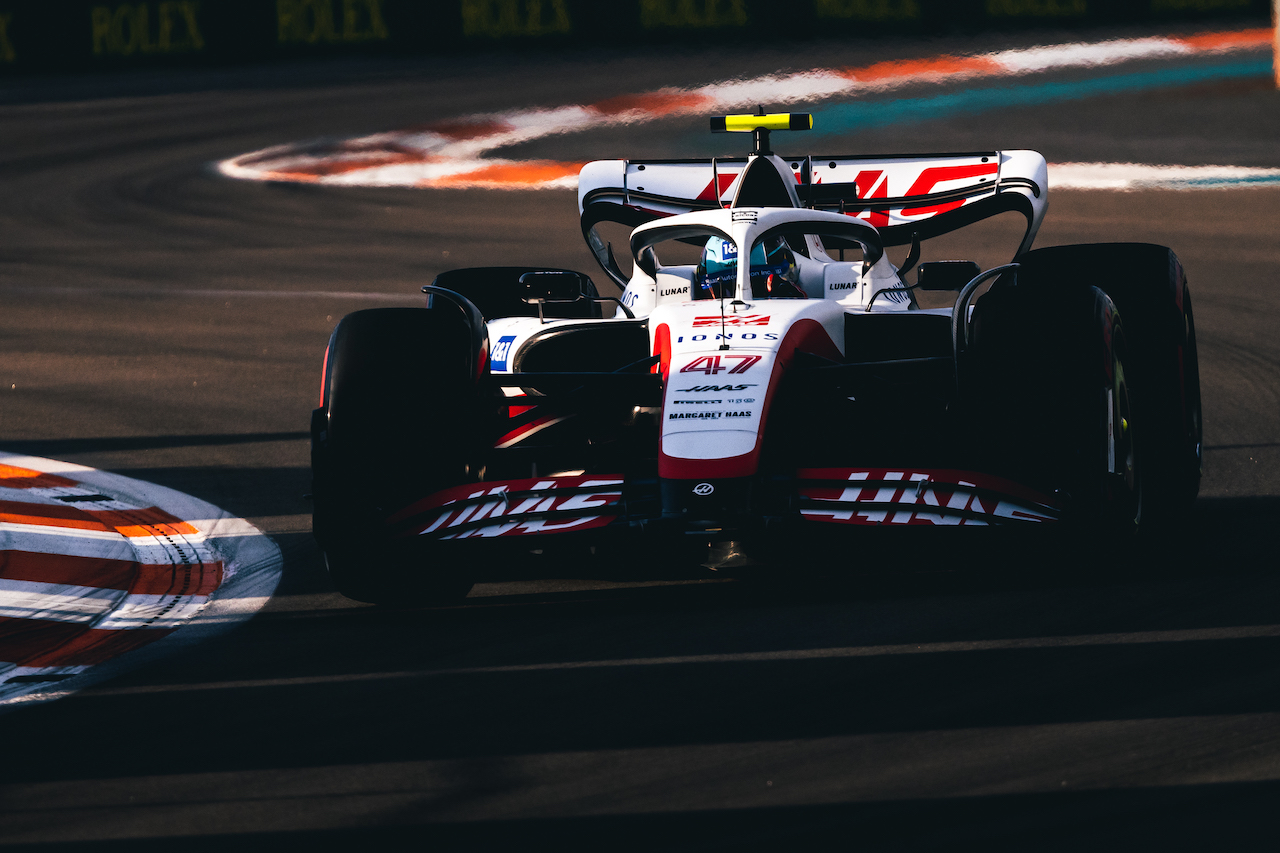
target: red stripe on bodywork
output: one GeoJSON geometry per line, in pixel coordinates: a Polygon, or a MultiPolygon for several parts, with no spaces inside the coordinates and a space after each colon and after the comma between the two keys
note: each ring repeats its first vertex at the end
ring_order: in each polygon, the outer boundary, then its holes
{"type": "Polygon", "coordinates": [[[676,457],[660,456],[659,463],[659,476],[665,479],[717,479],[747,476],[755,471],[758,465],[758,454],[759,441],[757,441],[757,449],[747,454],[719,459],[689,459],[676,457]]]}
{"type": "Polygon", "coordinates": [[[664,323],[658,326],[654,334],[653,343],[653,354],[660,357],[660,362],[651,368],[651,373],[661,373],[664,384],[669,374],[672,352],[670,326],[664,323]]]}
{"type": "Polygon", "coordinates": [[[516,428],[501,436],[494,442],[494,446],[500,448],[506,445],[517,443],[558,422],[565,420],[567,416],[563,415],[546,415],[516,428]]]}

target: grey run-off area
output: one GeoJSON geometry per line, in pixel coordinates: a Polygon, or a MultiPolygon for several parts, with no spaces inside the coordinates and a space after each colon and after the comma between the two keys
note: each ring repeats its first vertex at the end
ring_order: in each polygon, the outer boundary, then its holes
{"type": "MultiPolygon", "coordinates": [[[[0,844],[128,841],[137,849],[306,842],[422,839],[458,849],[541,839],[622,849],[774,848],[856,837],[865,847],[901,850],[960,844],[1066,850],[1136,839],[1147,845],[1239,847],[1280,795],[1280,614],[1272,537],[1280,493],[1280,189],[1054,194],[1039,245],[1106,240],[1154,241],[1172,246],[1187,267],[1196,307],[1205,400],[1206,483],[1179,561],[1152,565],[1045,565],[1029,553],[989,565],[981,553],[898,571],[785,583],[528,581],[481,584],[461,608],[373,610],[331,592],[309,533],[306,425],[329,329],[344,313],[374,304],[418,304],[417,289],[443,268],[487,264],[562,265],[597,272],[579,236],[572,192],[344,190],[226,181],[207,164],[284,141],[366,134],[432,120],[536,104],[591,103],[613,95],[769,72],[971,51],[972,41],[818,43],[811,53],[713,50],[341,63],[15,83],[0,93],[0,448],[84,463],[180,489],[246,518],[276,537],[287,559],[281,588],[260,616],[233,634],[66,700],[9,714],[0,777],[0,844]]],[[[1280,166],[1280,95],[1263,76],[879,128],[832,146],[852,152],[1031,147],[1055,161],[1280,166]]],[[[563,140],[576,158],[722,153],[725,137],[689,142],[697,128],[675,121],[563,140]]],[[[995,264],[997,232],[947,248],[995,264]]],[[[1062,34],[1003,36],[983,49],[1044,43],[1062,34]]],[[[514,155],[559,156],[555,138],[514,155]]],[[[1089,38],[1158,34],[1116,29],[1089,38]]]]}

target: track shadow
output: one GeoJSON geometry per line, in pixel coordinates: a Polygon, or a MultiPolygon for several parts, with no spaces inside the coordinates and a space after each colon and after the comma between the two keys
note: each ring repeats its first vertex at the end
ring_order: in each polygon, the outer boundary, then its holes
{"type": "Polygon", "coordinates": [[[304,607],[261,615],[228,639],[170,671],[141,673],[112,683],[129,690],[86,691],[33,713],[21,710],[8,719],[31,736],[7,747],[5,776],[9,781],[312,766],[782,741],[863,735],[1280,712],[1280,636],[1097,640],[1085,645],[1000,644],[1008,640],[1277,625],[1278,583],[1266,575],[978,592],[923,587],[864,597],[852,590],[784,599],[751,583],[657,587],[538,595],[443,608],[304,607]],[[127,731],[139,718],[182,720],[196,716],[253,722],[237,730],[236,752],[138,751],[128,742],[101,742],[91,754],[57,734],[90,719],[104,731],[127,731]],[[876,646],[944,644],[944,647],[879,653],[876,646]],[[762,656],[758,653],[835,649],[833,654],[762,656]]]}
{"type": "Polygon", "coordinates": [[[309,440],[309,433],[305,431],[236,434],[174,435],[115,437],[99,437],[68,439],[42,439],[5,442],[2,449],[10,452],[41,456],[57,457],[67,454],[118,451],[146,450],[168,448],[224,446],[267,442],[309,440]]]}
{"type": "Polygon", "coordinates": [[[5,846],[14,851],[124,850],[139,853],[180,848],[192,851],[270,851],[339,845],[367,849],[493,850],[730,851],[834,849],[867,851],[1004,850],[1075,853],[1081,850],[1240,850],[1264,847],[1273,830],[1271,813],[1280,793],[1280,782],[1266,782],[1205,785],[766,808],[427,824],[430,803],[381,817],[378,825],[315,831],[176,836],[118,841],[5,846]]]}
{"type": "Polygon", "coordinates": [[[1213,555],[1208,564],[1128,568],[1103,560],[1105,569],[1040,573],[1028,565],[936,571],[884,571],[791,583],[755,578],[726,583],[556,590],[478,597],[450,607],[367,607],[328,593],[317,552],[304,532],[281,538],[290,560],[275,606],[215,645],[204,646],[178,667],[146,670],[36,710],[17,711],[7,721],[30,735],[6,746],[5,781],[249,769],[795,740],[859,735],[1280,712],[1280,636],[1231,631],[1280,625],[1280,581],[1262,555],[1263,537],[1250,531],[1277,508],[1273,499],[1208,503],[1199,517],[1201,535],[1214,534],[1192,553],[1213,555]],[[76,729],[87,719],[103,731],[128,731],[140,718],[182,720],[194,716],[253,722],[237,728],[238,750],[171,754],[106,740],[89,753],[57,733],[76,729]],[[1142,632],[1192,632],[1220,628],[1218,636],[1123,639],[1142,632]],[[1103,637],[1082,645],[1001,641],[1083,635],[1103,637]],[[865,652],[761,657],[761,653],[848,648],[865,652]],[[877,647],[915,644],[919,650],[878,653],[877,647]]]}

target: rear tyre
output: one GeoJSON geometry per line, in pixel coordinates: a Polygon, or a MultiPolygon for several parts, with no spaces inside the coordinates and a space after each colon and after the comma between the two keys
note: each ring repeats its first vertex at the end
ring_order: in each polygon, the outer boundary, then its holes
{"type": "Polygon", "coordinates": [[[376,604],[408,598],[438,602],[464,597],[471,585],[468,569],[416,540],[389,540],[384,523],[391,515],[420,498],[447,487],[477,480],[485,451],[492,443],[493,410],[481,380],[487,373],[482,333],[465,313],[448,303],[432,309],[396,308],[365,310],[345,316],[334,330],[327,355],[323,406],[312,415],[313,533],[325,553],[327,569],[335,586],[347,597],[376,604]]]}

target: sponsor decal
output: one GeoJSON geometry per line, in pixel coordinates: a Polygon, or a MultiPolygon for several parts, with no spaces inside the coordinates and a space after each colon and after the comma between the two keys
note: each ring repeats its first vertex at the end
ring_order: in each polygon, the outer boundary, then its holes
{"type": "MultiPolygon", "coordinates": [[[[744,332],[739,334],[739,340],[744,341],[755,340],[759,338],[772,341],[780,340],[777,332],[744,332]]],[[[714,340],[733,340],[735,336],[733,332],[717,332],[710,336],[714,340]]],[[[690,336],[691,342],[702,342],[707,340],[709,336],[701,333],[690,336]]],[[[684,343],[685,335],[681,335],[677,337],[676,343],[684,343]]]]}
{"type": "MultiPolygon", "coordinates": [[[[461,7],[463,34],[468,37],[506,38],[513,37],[539,37],[570,33],[574,29],[566,0],[488,0],[462,0],[461,7]]],[[[344,0],[345,4],[350,5],[353,0],[344,0]]]]}
{"type": "Polygon", "coordinates": [[[856,289],[858,286],[858,282],[832,282],[827,285],[828,291],[836,291],[856,289]]]}
{"type": "Polygon", "coordinates": [[[724,354],[697,357],[693,361],[681,368],[680,373],[690,373],[699,372],[709,375],[715,375],[727,370],[729,374],[741,374],[746,372],[764,357],[760,355],[724,354]]]}
{"type": "MultiPolygon", "coordinates": [[[[566,415],[547,415],[522,424],[498,438],[494,445],[495,449],[505,449],[513,446],[548,428],[574,417],[573,413],[566,415]]],[[[535,406],[512,408],[510,418],[516,418],[519,412],[525,412],[536,409],[535,406]]]]}
{"type": "Polygon", "coordinates": [[[685,287],[675,288],[665,288],[661,290],[661,296],[665,297],[674,295],[685,294],[689,293],[689,289],[686,285],[685,287]]]}
{"type": "MultiPolygon", "coordinates": [[[[277,0],[277,31],[279,44],[320,44],[357,43],[388,40],[390,36],[383,14],[383,0],[277,0]]],[[[160,7],[172,4],[161,2],[160,7]]]]}
{"type": "Polygon", "coordinates": [[[494,347],[491,354],[491,368],[494,370],[503,371],[507,371],[507,363],[514,340],[516,336],[512,335],[502,336],[494,347]]]}
{"type": "Polygon", "coordinates": [[[747,209],[732,210],[731,217],[732,221],[737,222],[756,222],[758,219],[758,211],[747,209]]]}
{"type": "Polygon", "coordinates": [[[749,21],[744,0],[730,0],[726,2],[672,2],[668,0],[647,0],[640,4],[640,24],[646,29],[670,28],[704,30],[709,28],[742,27],[749,21]]]}
{"type": "Polygon", "coordinates": [[[878,469],[854,470],[819,470],[801,471],[800,497],[809,503],[800,510],[802,516],[812,520],[862,525],[903,524],[910,525],[979,526],[1017,521],[1037,523],[1058,520],[1058,511],[1049,497],[1035,494],[1014,483],[983,474],[957,471],[938,471],[932,472],[878,469]],[[845,479],[849,485],[805,484],[806,474],[808,479],[845,479]]]}
{"type": "Polygon", "coordinates": [[[578,476],[456,487],[438,495],[444,502],[427,508],[437,511],[418,535],[433,534],[442,539],[483,538],[548,533],[587,529],[603,526],[614,520],[620,511],[622,478],[578,476]],[[579,511],[581,515],[557,515],[579,511]],[[451,533],[451,528],[466,527],[451,533]],[[546,517],[547,512],[557,516],[546,517]]]}
{"type": "MultiPolygon", "coordinates": [[[[737,391],[739,392],[751,387],[756,387],[757,383],[742,383],[744,384],[722,385],[701,385],[688,388],[678,389],[674,389],[678,392],[687,393],[699,393],[712,392],[719,393],[731,391],[737,391]]],[[[742,402],[753,402],[750,400],[745,400],[742,402]]]]}
{"type": "Polygon", "coordinates": [[[687,419],[708,420],[738,418],[748,418],[753,416],[753,412],[749,411],[729,411],[725,412],[713,411],[698,411],[694,412],[686,412],[670,413],[667,420],[683,420],[687,419]]]}
{"type": "Polygon", "coordinates": [[[202,51],[205,45],[199,22],[200,3],[195,0],[168,0],[168,2],[94,6],[90,11],[90,22],[93,56],[129,56],[135,54],[176,54],[202,51]]]}
{"type": "Polygon", "coordinates": [[[874,3],[863,0],[817,0],[814,7],[817,18],[844,19],[853,19],[863,21],[878,21],[920,19],[921,11],[916,0],[880,0],[874,3]]]}
{"type": "MultiPolygon", "coordinates": [[[[976,178],[995,177],[998,172],[998,166],[995,162],[983,164],[969,164],[926,167],[904,195],[909,197],[923,195],[936,191],[939,184],[976,178]]],[[[903,209],[900,215],[904,217],[932,217],[960,207],[970,199],[959,199],[927,206],[903,209]]]]}
{"type": "Polygon", "coordinates": [[[719,316],[699,316],[694,318],[692,324],[693,328],[719,326],[723,320],[724,325],[737,327],[748,326],[767,326],[771,319],[770,315],[728,315],[723,318],[719,316]]]}
{"type": "Polygon", "coordinates": [[[695,495],[702,496],[707,496],[713,494],[715,490],[714,484],[703,482],[695,486],[692,491],[695,495]]]}

